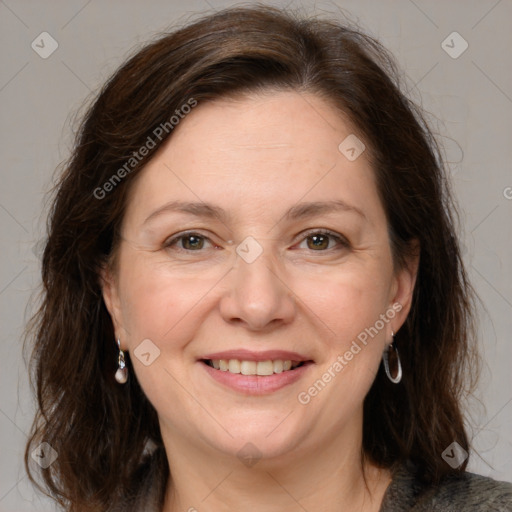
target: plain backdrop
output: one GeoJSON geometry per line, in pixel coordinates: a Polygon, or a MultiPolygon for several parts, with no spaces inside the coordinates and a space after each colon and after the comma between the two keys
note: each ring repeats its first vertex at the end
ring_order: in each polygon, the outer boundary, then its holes
{"type": "MultiPolygon", "coordinates": [[[[512,202],[512,74],[510,65],[512,0],[461,0],[446,2],[435,0],[339,0],[311,2],[268,2],[279,6],[302,7],[303,11],[337,18],[344,12],[394,53],[406,76],[410,95],[423,105],[444,149],[462,213],[464,256],[472,281],[483,303],[479,312],[481,350],[486,362],[476,397],[468,413],[475,450],[469,470],[495,478],[512,481],[512,382],[511,373],[512,247],[511,224],[512,202]]],[[[235,4],[224,0],[176,0],[140,1],[60,0],[46,1],[0,0],[0,71],[1,145],[0,198],[1,255],[0,276],[0,511],[53,511],[51,502],[33,490],[23,469],[22,454],[34,411],[21,344],[21,334],[31,308],[29,301],[39,283],[39,259],[45,220],[44,198],[56,166],[69,155],[74,115],[131,51],[161,31],[183,24],[196,17],[235,4]],[[45,59],[31,45],[45,36],[45,52],[58,43],[57,50],[45,59]]]]}

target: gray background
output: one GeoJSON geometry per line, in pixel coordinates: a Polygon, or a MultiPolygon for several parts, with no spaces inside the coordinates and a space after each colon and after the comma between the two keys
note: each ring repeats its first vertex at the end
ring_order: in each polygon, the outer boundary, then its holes
{"type": "MultiPolygon", "coordinates": [[[[305,11],[336,15],[341,8],[392,51],[406,73],[409,92],[430,114],[430,120],[443,143],[462,212],[464,252],[470,275],[483,303],[480,309],[481,350],[486,361],[476,398],[470,402],[469,420],[476,450],[469,467],[472,471],[512,482],[512,399],[511,378],[512,240],[510,224],[512,208],[511,140],[512,110],[512,76],[510,64],[512,0],[449,1],[422,0],[350,1],[331,2],[268,2],[277,5],[303,6],[305,11]],[[470,44],[463,54],[453,59],[440,45],[455,30],[470,44]]],[[[198,13],[212,12],[235,3],[212,0],[124,1],[77,0],[41,1],[0,0],[0,73],[1,143],[0,222],[1,229],[0,302],[0,511],[53,511],[51,503],[32,490],[22,466],[22,453],[34,410],[21,350],[20,336],[30,310],[26,306],[39,281],[38,258],[44,218],[44,194],[51,185],[52,172],[69,153],[73,115],[132,49],[157,32],[185,22],[198,13]],[[58,48],[47,60],[40,57],[30,45],[45,30],[58,42],[58,48]]],[[[461,48],[461,41],[447,39],[452,52],[461,48]]]]}

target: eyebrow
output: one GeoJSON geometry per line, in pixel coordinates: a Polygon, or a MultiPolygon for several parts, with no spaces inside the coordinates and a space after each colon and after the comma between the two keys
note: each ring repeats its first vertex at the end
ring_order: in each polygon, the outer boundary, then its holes
{"type": "Polygon", "coordinates": [[[341,200],[332,200],[330,201],[323,201],[300,203],[290,208],[285,214],[283,218],[290,220],[296,220],[325,214],[334,213],[342,211],[355,213],[357,214],[366,220],[366,216],[362,210],[341,200]]]}
{"type": "MultiPolygon", "coordinates": [[[[289,221],[302,219],[317,216],[323,214],[335,213],[342,211],[355,213],[366,220],[366,216],[362,210],[341,200],[333,200],[329,201],[320,201],[300,203],[291,207],[281,218],[289,221]]],[[[167,203],[151,213],[142,224],[144,225],[156,217],[168,212],[187,213],[199,217],[212,219],[216,219],[224,223],[228,221],[230,216],[225,210],[219,207],[208,203],[202,202],[171,201],[167,203]]]]}
{"type": "Polygon", "coordinates": [[[207,203],[199,202],[171,201],[154,211],[147,217],[143,223],[143,225],[147,223],[154,218],[159,216],[164,213],[171,212],[186,213],[194,215],[198,217],[218,219],[223,222],[227,220],[228,214],[221,208],[207,203]]]}

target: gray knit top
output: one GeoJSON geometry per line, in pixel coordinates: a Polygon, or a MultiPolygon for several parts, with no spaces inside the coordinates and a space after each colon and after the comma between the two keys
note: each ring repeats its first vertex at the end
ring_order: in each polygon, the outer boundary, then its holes
{"type": "MultiPolygon", "coordinates": [[[[441,484],[434,486],[422,483],[419,479],[414,476],[414,465],[407,464],[401,466],[393,472],[392,480],[386,491],[381,505],[380,512],[502,512],[512,512],[512,483],[498,481],[471,473],[464,472],[446,477],[441,484]]],[[[127,497],[123,505],[115,510],[119,512],[161,512],[164,489],[155,484],[160,481],[156,465],[148,461],[139,481],[139,493],[127,497]]],[[[256,512],[250,502],[238,508],[238,512],[256,512]]]]}
{"type": "Polygon", "coordinates": [[[490,478],[466,472],[447,477],[438,486],[431,486],[423,484],[415,477],[411,466],[402,466],[393,474],[393,478],[385,493],[381,507],[379,512],[401,512],[405,511],[420,512],[471,512],[475,511],[490,512],[512,512],[512,483],[496,481],[490,478]]]}

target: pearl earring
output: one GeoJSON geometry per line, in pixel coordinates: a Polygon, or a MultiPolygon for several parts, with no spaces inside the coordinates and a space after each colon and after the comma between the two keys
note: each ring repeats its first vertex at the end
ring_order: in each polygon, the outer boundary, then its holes
{"type": "Polygon", "coordinates": [[[120,345],[120,340],[118,337],[117,342],[119,350],[118,361],[118,368],[115,374],[116,381],[120,384],[125,384],[127,380],[128,376],[128,371],[126,367],[123,350],[121,350],[120,345]]]}

